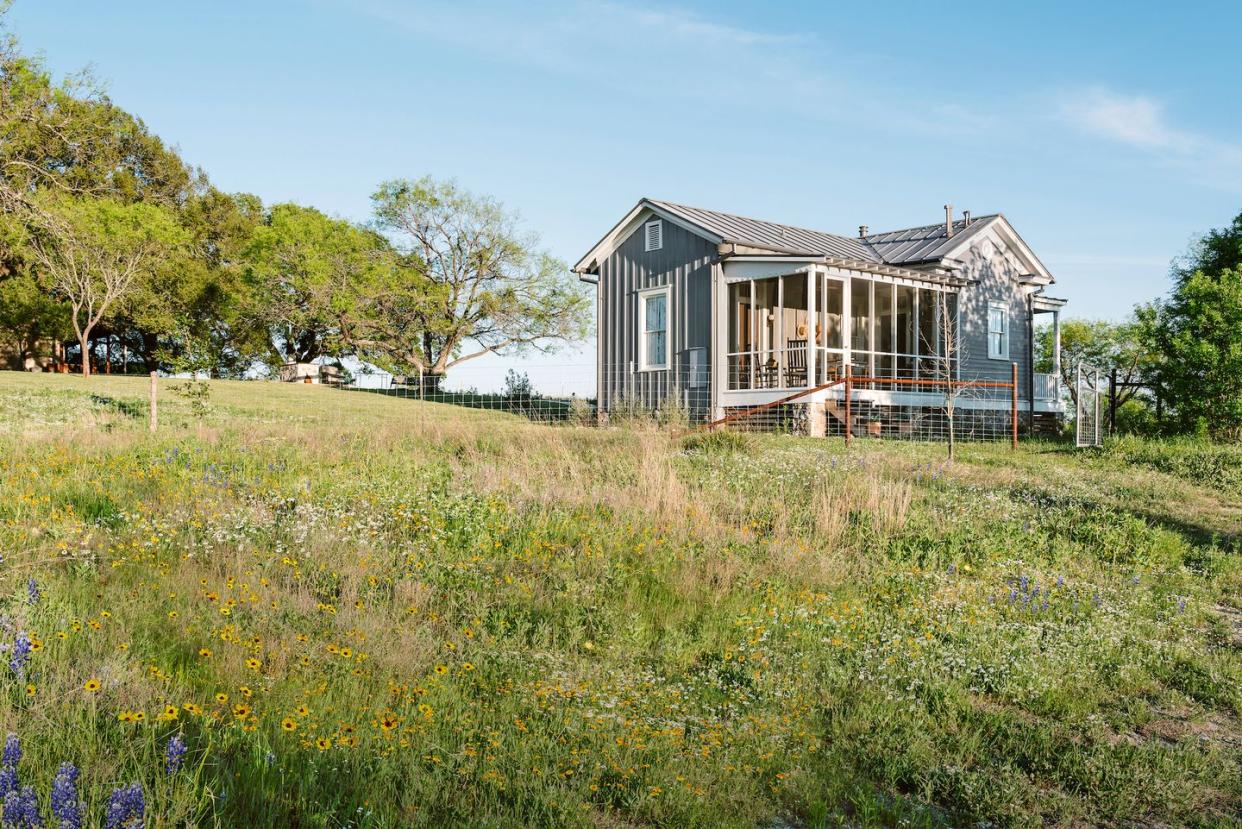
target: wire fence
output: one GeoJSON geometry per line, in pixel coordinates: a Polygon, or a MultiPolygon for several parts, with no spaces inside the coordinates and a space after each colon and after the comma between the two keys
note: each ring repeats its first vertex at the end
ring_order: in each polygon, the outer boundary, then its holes
{"type": "Polygon", "coordinates": [[[525,374],[513,370],[500,390],[482,392],[469,385],[469,375],[397,377],[370,387],[344,380],[330,372],[294,380],[335,386],[351,394],[374,394],[433,405],[497,412],[544,424],[608,427],[639,426],[773,432],[805,436],[931,441],[959,441],[1016,441],[1025,407],[1020,406],[1016,363],[1006,379],[962,379],[954,365],[944,377],[928,366],[905,369],[894,363],[883,367],[883,373],[857,374],[847,364],[812,386],[805,376],[745,389],[714,388],[705,373],[677,371],[676,366],[649,372],[625,368],[594,372],[593,393],[538,392],[525,374]]]}

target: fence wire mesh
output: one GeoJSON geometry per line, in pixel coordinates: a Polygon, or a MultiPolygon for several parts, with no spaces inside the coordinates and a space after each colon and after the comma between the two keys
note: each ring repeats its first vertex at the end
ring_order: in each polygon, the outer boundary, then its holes
{"type": "Polygon", "coordinates": [[[1088,364],[1080,362],[1076,368],[1075,401],[1075,430],[1076,446],[1080,448],[1103,446],[1103,433],[1101,413],[1101,402],[1103,395],[1103,376],[1100,370],[1088,364]]]}
{"type": "Polygon", "coordinates": [[[450,372],[445,378],[384,376],[383,381],[367,383],[329,371],[318,375],[296,376],[289,372],[290,382],[317,383],[355,394],[382,395],[433,406],[496,412],[543,424],[622,427],[715,428],[799,435],[922,441],[948,441],[950,432],[957,441],[997,441],[1014,439],[1018,415],[1012,381],[936,377],[927,367],[903,371],[894,364],[882,374],[817,376],[812,387],[805,376],[785,378],[762,387],[714,390],[706,373],[669,370],[638,372],[625,368],[592,371],[593,377],[563,383],[559,389],[545,378],[538,390],[525,374],[513,371],[499,389],[483,392],[473,385],[470,372],[450,372]],[[713,406],[713,393],[723,405],[713,406]]]}

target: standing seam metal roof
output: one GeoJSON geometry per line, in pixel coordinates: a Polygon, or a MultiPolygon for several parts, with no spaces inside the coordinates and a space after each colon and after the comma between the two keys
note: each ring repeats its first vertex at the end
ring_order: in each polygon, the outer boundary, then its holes
{"type": "Polygon", "coordinates": [[[865,262],[884,263],[879,254],[861,240],[822,232],[652,199],[646,199],[652,204],[687,221],[705,229],[726,241],[757,247],[837,257],[865,262]]]}
{"type": "Polygon", "coordinates": [[[947,234],[945,223],[903,229],[867,235],[864,240],[885,263],[896,264],[919,262],[939,259],[950,249],[961,243],[962,239],[978,232],[1000,214],[991,214],[973,218],[968,226],[964,220],[957,220],[953,222],[954,231],[952,237],[947,234]]]}

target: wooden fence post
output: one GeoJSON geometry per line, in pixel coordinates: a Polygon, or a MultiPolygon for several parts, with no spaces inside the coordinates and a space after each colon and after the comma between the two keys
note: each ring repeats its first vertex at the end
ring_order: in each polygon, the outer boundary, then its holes
{"type": "Polygon", "coordinates": [[[844,365],[844,376],[845,380],[844,384],[845,394],[844,400],[845,432],[845,443],[847,447],[851,444],[852,431],[851,399],[852,395],[852,366],[849,362],[844,365]]]}
{"type": "Polygon", "coordinates": [[[149,432],[156,433],[158,421],[157,406],[157,371],[150,371],[150,378],[149,405],[149,432]]]}
{"type": "Polygon", "coordinates": [[[1011,363],[1011,449],[1016,451],[1018,444],[1018,365],[1016,361],[1011,363]]]}

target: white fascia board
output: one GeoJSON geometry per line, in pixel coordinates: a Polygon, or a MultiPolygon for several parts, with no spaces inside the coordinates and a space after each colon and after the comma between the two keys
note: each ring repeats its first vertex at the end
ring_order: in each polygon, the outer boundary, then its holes
{"type": "MultiPolygon", "coordinates": [[[[992,233],[1020,258],[1030,276],[1029,282],[1042,285],[1054,283],[1055,279],[1002,213],[986,220],[986,228],[979,229],[992,233]]],[[[986,235],[977,231],[968,236],[963,235],[960,243],[948,249],[939,257],[941,261],[946,261],[963,252],[986,235]]]]}

